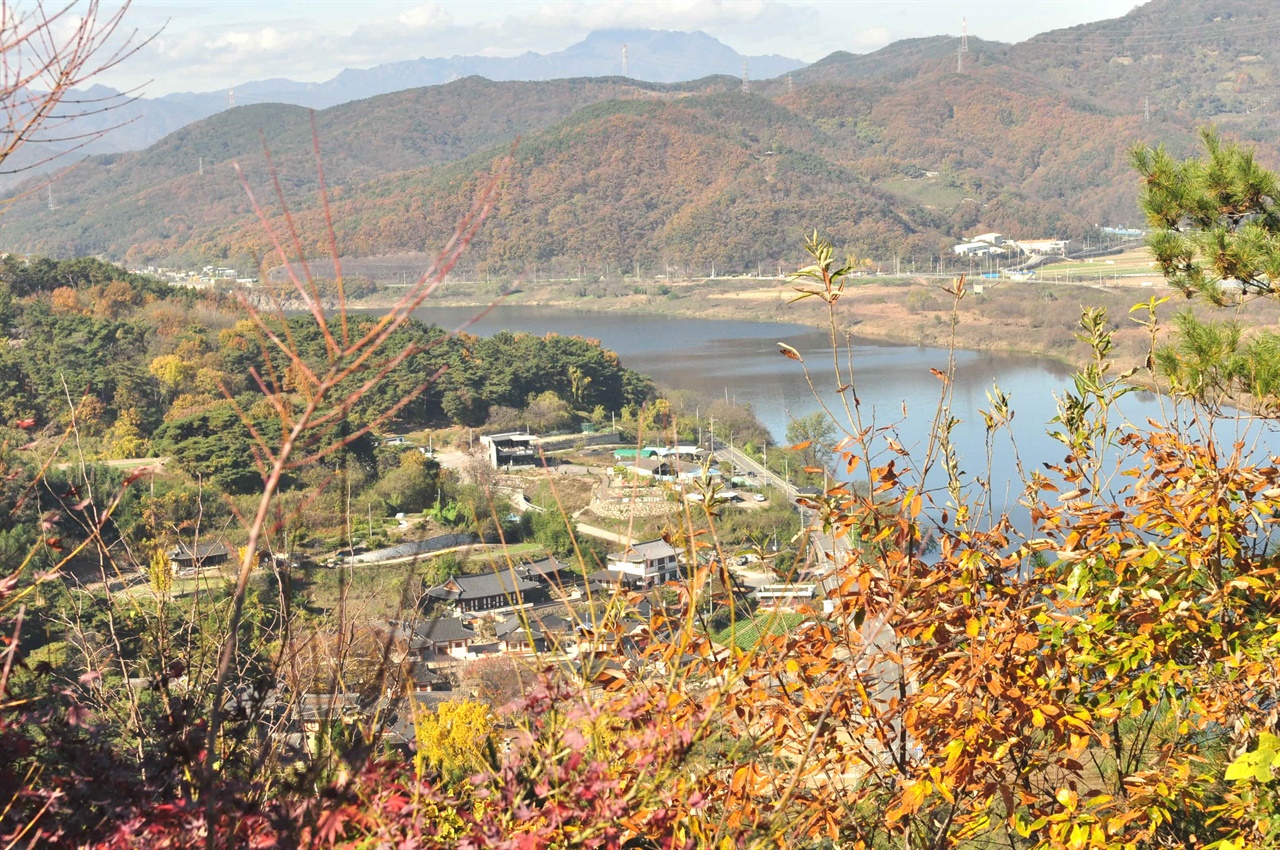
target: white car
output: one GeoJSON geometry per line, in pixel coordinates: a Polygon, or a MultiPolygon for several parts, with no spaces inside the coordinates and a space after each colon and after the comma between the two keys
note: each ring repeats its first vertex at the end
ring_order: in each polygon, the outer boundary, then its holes
{"type": "Polygon", "coordinates": [[[764,502],[767,500],[764,494],[757,493],[753,495],[753,499],[758,502],[764,502]]]}

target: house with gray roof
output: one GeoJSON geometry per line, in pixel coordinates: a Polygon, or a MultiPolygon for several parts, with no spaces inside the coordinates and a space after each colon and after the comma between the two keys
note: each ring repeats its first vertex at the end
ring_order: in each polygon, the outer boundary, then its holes
{"type": "Polygon", "coordinates": [[[449,603],[459,612],[477,612],[494,610],[541,602],[547,599],[547,589],[543,584],[526,578],[507,568],[500,568],[490,572],[473,575],[461,575],[452,577],[442,584],[427,590],[427,598],[449,603]]]}
{"type": "Polygon", "coordinates": [[[461,657],[466,655],[470,644],[476,638],[476,633],[465,625],[460,618],[453,617],[443,617],[420,621],[413,626],[409,647],[419,658],[431,653],[461,657]]]}
{"type": "Polygon", "coordinates": [[[180,541],[168,554],[171,569],[176,573],[221,565],[229,561],[233,550],[221,541],[213,540],[190,545],[180,541]]]}
{"type": "Polygon", "coordinates": [[[523,568],[523,573],[528,579],[550,585],[559,586],[565,581],[577,576],[553,556],[549,556],[544,559],[527,564],[523,568]]]}
{"type": "Polygon", "coordinates": [[[606,568],[611,573],[620,574],[621,580],[626,586],[637,589],[661,584],[680,578],[678,551],[663,539],[632,544],[622,551],[608,554],[606,568]]]}
{"type": "Polygon", "coordinates": [[[575,632],[575,624],[568,619],[552,614],[540,614],[531,612],[524,616],[513,616],[495,625],[495,634],[499,642],[499,649],[503,652],[541,652],[558,646],[566,636],[575,632]]]}

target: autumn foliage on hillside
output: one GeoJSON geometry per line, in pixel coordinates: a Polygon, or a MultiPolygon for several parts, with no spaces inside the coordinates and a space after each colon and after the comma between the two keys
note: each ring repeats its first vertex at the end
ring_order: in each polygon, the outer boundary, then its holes
{"type": "MultiPolygon", "coordinates": [[[[352,257],[418,252],[446,238],[471,193],[513,149],[517,164],[503,199],[460,270],[469,276],[585,277],[658,274],[740,273],[796,264],[797,222],[819,221],[842,246],[885,263],[895,255],[927,264],[965,236],[995,229],[1012,238],[1087,237],[1101,224],[1133,223],[1135,192],[1124,151],[1133,144],[1161,137],[1180,152],[1193,149],[1193,123],[1212,119],[1257,135],[1264,156],[1277,153],[1258,124],[1267,114],[1256,91],[1215,106],[1225,63],[1201,49],[1204,66],[1173,102],[1167,76],[1184,70],[1172,54],[1141,63],[1090,69],[1097,91],[1081,92],[1065,41],[1046,47],[983,48],[963,75],[956,73],[954,57],[904,53],[842,75],[837,61],[798,76],[794,90],[774,80],[742,93],[721,78],[670,86],[637,86],[607,79],[493,83],[474,78],[333,107],[314,116],[324,145],[339,244],[352,257]],[[1148,117],[1136,92],[1149,91],[1154,112],[1148,117]]],[[[8,244],[32,253],[106,255],[136,266],[230,264],[247,274],[281,263],[240,190],[233,163],[255,181],[268,179],[274,165],[299,224],[306,258],[323,258],[329,246],[319,183],[311,166],[307,116],[297,107],[245,106],[182,129],[147,150],[89,160],[60,180],[55,211],[41,197],[22,200],[0,228],[8,244]]],[[[1260,59],[1243,71],[1265,82],[1268,66],[1260,59]]],[[[1106,53],[1092,40],[1080,49],[1106,53]]],[[[1237,26],[1234,39],[1253,44],[1237,26]]]]}
{"type": "MultiPolygon", "coordinates": [[[[1022,497],[1033,526],[1017,529],[986,490],[966,487],[949,441],[949,366],[941,362],[934,440],[921,457],[910,456],[887,431],[863,421],[855,398],[842,416],[837,458],[849,481],[807,501],[826,547],[817,565],[827,599],[800,609],[800,622],[746,645],[712,641],[694,603],[724,563],[711,534],[672,530],[699,566],[673,588],[677,601],[637,630],[615,616],[638,598],[623,598],[594,625],[597,651],[577,667],[547,666],[496,724],[461,712],[454,722],[482,732],[455,738],[419,719],[417,757],[383,747],[378,721],[330,725],[308,759],[287,755],[287,726],[272,726],[252,682],[271,677],[287,624],[267,595],[253,596],[240,621],[218,621],[237,635],[237,663],[221,683],[192,666],[213,662],[208,654],[171,655],[144,640],[129,651],[158,673],[132,698],[114,670],[23,664],[19,646],[7,637],[0,730],[11,758],[0,768],[3,834],[21,845],[111,847],[672,847],[733,846],[966,847],[989,840],[1013,847],[1267,846],[1275,837],[1279,602],[1271,541],[1280,515],[1280,468],[1244,443],[1218,444],[1205,412],[1191,404],[1166,426],[1125,422],[1122,397],[1129,391],[1111,361],[1108,316],[1086,310],[1079,335],[1094,357],[1062,397],[1054,430],[1063,454],[1028,473],[1022,497]],[[203,677],[202,691],[178,686],[203,677]]],[[[814,263],[795,277],[802,297],[825,300],[833,312],[850,308],[830,246],[814,241],[814,263]]],[[[0,605],[12,636],[33,593],[57,577],[17,572],[0,584],[0,605]]],[[[1004,445],[1013,411],[995,390],[983,415],[991,445],[1004,445]]],[[[800,380],[821,369],[788,348],[800,380]]],[[[157,614],[121,609],[142,626],[157,614]]],[[[949,290],[956,303],[967,295],[959,280],[949,290]]],[[[1155,322],[1155,301],[1138,318],[1155,322]]]]}
{"type": "MultiPolygon", "coordinates": [[[[69,411],[53,444],[29,444],[35,417],[11,416],[0,484],[22,538],[5,535],[0,590],[0,838],[6,848],[619,848],[1028,848],[1265,847],[1280,844],[1280,592],[1273,541],[1280,521],[1280,460],[1254,445],[1242,417],[1228,443],[1217,436],[1218,405],[1176,384],[1165,423],[1126,421],[1123,401],[1135,372],[1113,362],[1112,321],[1101,309],[1082,310],[1079,336],[1090,360],[1058,396],[1057,457],[1022,458],[1019,500],[1030,520],[1016,524],[985,470],[966,477],[952,440],[954,357],[936,364],[939,398],[926,447],[913,454],[859,402],[853,363],[816,364],[784,345],[799,382],[835,381],[835,485],[804,499],[814,553],[807,577],[824,592],[784,617],[740,612],[737,596],[722,593],[728,630],[711,631],[703,603],[729,584],[712,498],[673,522],[666,536],[685,551],[685,575],[650,599],[619,591],[574,624],[588,649],[571,658],[535,655],[510,689],[493,688],[443,706],[427,706],[405,684],[393,640],[340,616],[331,634],[308,631],[280,561],[261,555],[289,520],[282,498],[291,485],[417,403],[447,406],[437,382],[446,364],[496,400],[531,390],[524,363],[417,328],[410,317],[455,266],[503,201],[509,160],[476,184],[431,268],[380,318],[329,310],[306,270],[289,280],[306,316],[267,315],[246,303],[214,347],[191,313],[149,300],[147,282],[104,279],[101,264],[77,264],[75,285],[63,285],[60,266],[8,263],[2,271],[32,289],[16,312],[33,331],[5,351],[6,379],[17,388],[23,374],[57,378],[69,411]],[[84,441],[107,402],[84,414],[91,388],[106,377],[116,426],[129,422],[130,392],[142,387],[188,399],[172,430],[203,416],[199,434],[165,435],[180,456],[240,430],[249,455],[223,469],[252,468],[255,488],[233,510],[246,542],[224,581],[179,600],[162,553],[132,553],[114,518],[146,482],[142,472],[108,481],[84,470],[84,441]],[[124,353],[147,344],[147,333],[126,319],[150,308],[172,319],[170,338],[142,370],[124,353]],[[152,564],[147,583],[131,593],[112,582],[132,559],[152,564]],[[53,329],[94,348],[58,361],[53,329]],[[257,404],[240,405],[228,361],[239,364],[257,404]],[[58,652],[27,653],[38,633],[62,635],[58,652]],[[98,587],[63,582],[89,562],[98,587]],[[438,343],[457,357],[445,364],[419,359],[438,343]],[[308,653],[350,663],[306,670],[308,653]],[[329,701],[312,712],[319,668],[329,701]]],[[[639,402],[646,385],[591,342],[504,336],[517,357],[556,359],[558,387],[582,403],[639,402]]],[[[840,351],[836,316],[857,306],[832,245],[812,237],[809,264],[792,276],[798,296],[829,308],[832,350],[840,351]]],[[[302,260],[329,226],[300,231],[258,206],[259,221],[277,253],[302,260]]],[[[981,415],[989,451],[1018,452],[1007,426],[1017,411],[995,386],[981,415]]],[[[1159,298],[1133,310],[1152,338],[1147,378],[1158,385],[1159,298]]],[[[620,133],[650,134],[642,106],[596,116],[620,133]]],[[[697,155],[676,145],[665,150],[676,178],[700,180],[697,155]]],[[[820,163],[796,155],[773,164],[826,179],[820,163]]],[[[947,286],[953,328],[969,290],[961,278],[947,286]]],[[[745,172],[766,165],[727,146],[714,149],[745,172]]],[[[571,150],[544,139],[542,156],[567,170],[571,150]]],[[[43,385],[32,402],[50,419],[58,388],[43,385]]],[[[594,120],[562,134],[598,132],[594,120]]],[[[703,105],[729,109],[730,96],[703,105]]]]}

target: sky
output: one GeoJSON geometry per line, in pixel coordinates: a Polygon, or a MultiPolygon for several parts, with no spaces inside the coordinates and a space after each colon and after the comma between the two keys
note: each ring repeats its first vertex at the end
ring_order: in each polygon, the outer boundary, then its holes
{"type": "Polygon", "coordinates": [[[867,52],[904,38],[958,33],[965,18],[970,36],[1015,43],[1043,31],[1121,16],[1137,5],[1136,0],[598,0],[216,0],[132,0],[125,26],[154,39],[124,64],[97,79],[103,84],[153,97],[177,91],[218,91],[247,81],[281,77],[301,81],[324,81],[346,68],[365,68],[388,62],[455,55],[511,56],[527,51],[544,53],[562,50],[596,29],[624,27],[704,31],[746,55],[779,54],[811,63],[834,51],[867,52]]]}

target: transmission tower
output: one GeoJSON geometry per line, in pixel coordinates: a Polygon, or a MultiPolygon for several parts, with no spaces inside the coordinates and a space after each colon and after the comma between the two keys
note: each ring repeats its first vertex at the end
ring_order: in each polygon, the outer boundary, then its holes
{"type": "Polygon", "coordinates": [[[54,201],[51,190],[51,186],[47,186],[47,202],[49,211],[54,211],[58,208],[54,201]]]}
{"type": "Polygon", "coordinates": [[[788,73],[787,80],[787,90],[788,94],[794,93],[794,83],[792,75],[788,73]]]}
{"type": "Polygon", "coordinates": [[[745,93],[750,91],[748,71],[748,62],[744,59],[742,66],[742,91],[745,93]]]}
{"type": "Polygon", "coordinates": [[[229,89],[229,107],[234,109],[235,105],[235,101],[234,88],[229,89]]]}
{"type": "Polygon", "coordinates": [[[625,78],[629,78],[628,48],[625,42],[622,46],[622,76],[625,78]]]}
{"type": "Polygon", "coordinates": [[[957,56],[957,73],[964,74],[964,60],[969,51],[967,36],[967,19],[962,18],[962,34],[957,56]]]}
{"type": "Polygon", "coordinates": [[[1144,123],[1148,123],[1150,119],[1149,95],[1144,98],[1144,123]]]}

